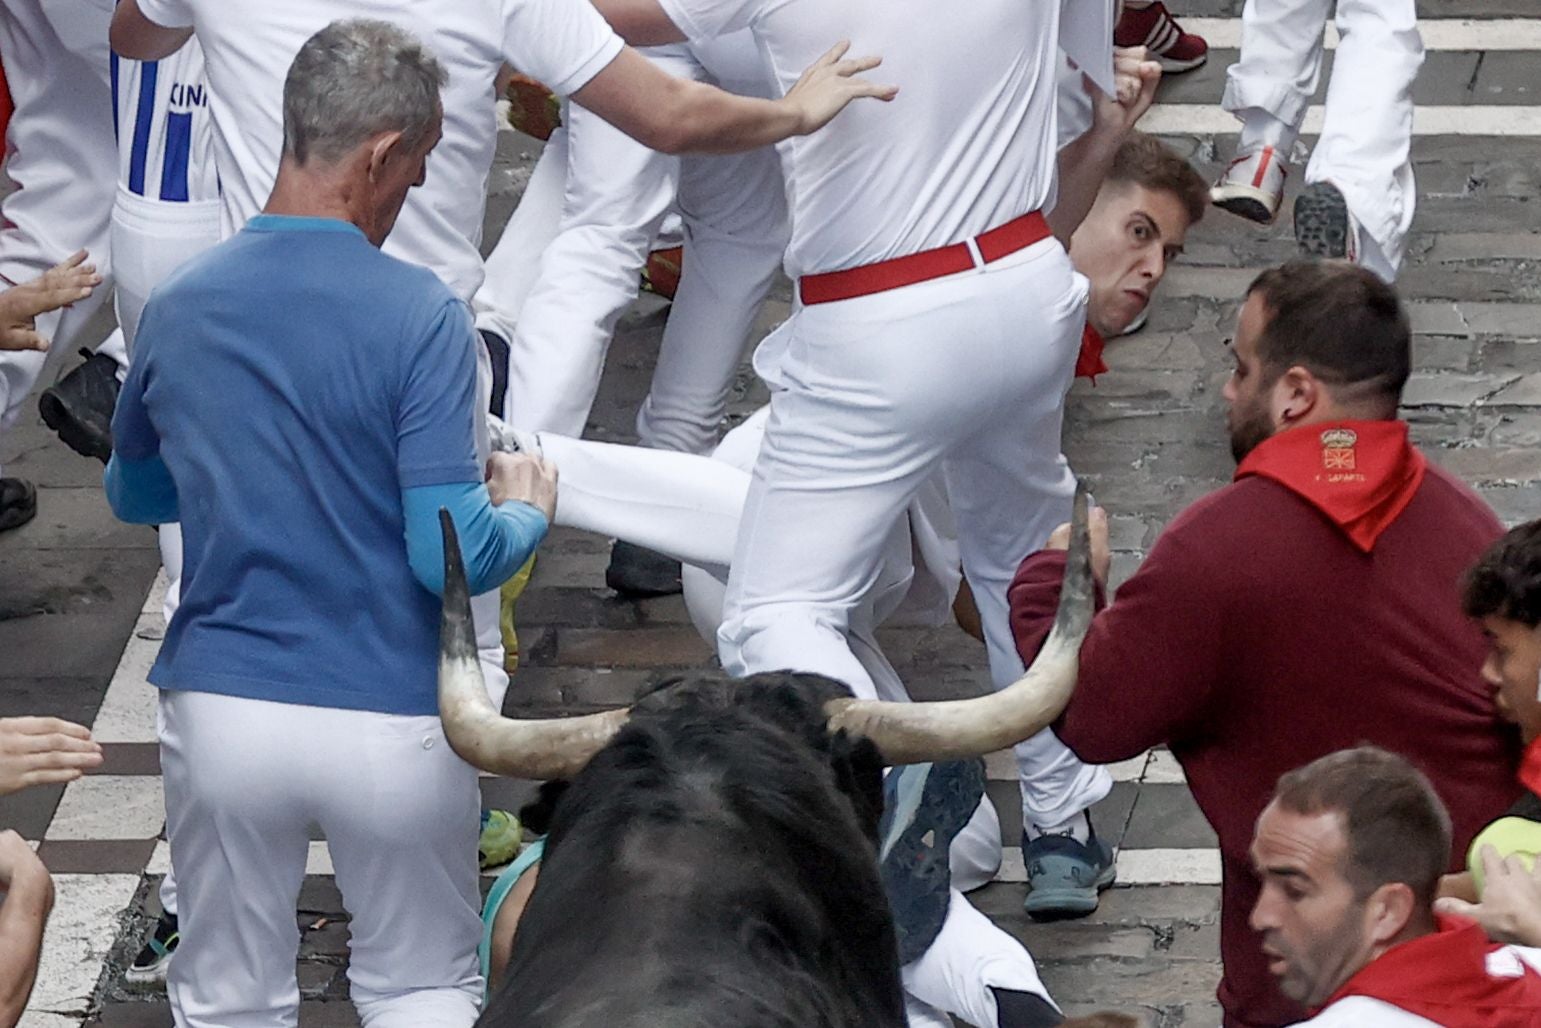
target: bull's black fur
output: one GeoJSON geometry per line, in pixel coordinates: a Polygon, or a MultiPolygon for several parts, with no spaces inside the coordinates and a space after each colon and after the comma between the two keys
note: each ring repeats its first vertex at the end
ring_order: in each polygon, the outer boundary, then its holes
{"type": "Polygon", "coordinates": [[[639,700],[627,725],[556,798],[540,879],[519,927],[507,976],[479,1024],[501,1028],[815,1028],[898,1028],[905,1024],[893,927],[875,861],[876,826],[881,804],[881,757],[869,741],[827,732],[823,703],[850,693],[840,684],[818,676],[775,672],[738,680],[715,674],[675,679],[639,700]]]}

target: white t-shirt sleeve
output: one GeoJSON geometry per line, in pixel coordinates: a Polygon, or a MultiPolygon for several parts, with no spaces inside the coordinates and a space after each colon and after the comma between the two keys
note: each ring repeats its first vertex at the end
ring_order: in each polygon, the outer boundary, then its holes
{"type": "Polygon", "coordinates": [[[506,0],[503,6],[503,54],[506,61],[523,73],[540,81],[559,96],[567,96],[582,88],[620,53],[625,44],[588,0],[506,0]]]}
{"type": "Polygon", "coordinates": [[[165,28],[186,28],[194,25],[193,5],[187,0],[137,0],[137,6],[146,19],[165,28]]]}
{"type": "Polygon", "coordinates": [[[748,27],[763,5],[764,0],[658,0],[659,5],[685,36],[692,40],[709,39],[748,27]]]}

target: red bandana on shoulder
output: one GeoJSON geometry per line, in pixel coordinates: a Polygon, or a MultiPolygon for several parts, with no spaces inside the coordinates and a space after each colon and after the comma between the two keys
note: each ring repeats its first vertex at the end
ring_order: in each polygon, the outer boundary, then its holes
{"type": "Polygon", "coordinates": [[[1361,551],[1369,554],[1381,533],[1402,513],[1423,480],[1427,467],[1426,459],[1409,441],[1407,423],[1397,420],[1332,422],[1298,427],[1278,433],[1255,447],[1242,461],[1235,475],[1236,480],[1255,475],[1275,480],[1310,503],[1336,524],[1361,551]]]}
{"type": "Polygon", "coordinates": [[[1395,946],[1351,977],[1331,998],[1327,1005],[1352,995],[1380,1000],[1436,1023],[1454,1028],[1535,1028],[1541,1024],[1541,975],[1524,963],[1512,949],[1489,941],[1480,925],[1464,919],[1439,916],[1437,932],[1395,946]]]}
{"type": "Polygon", "coordinates": [[[1110,370],[1102,358],[1105,345],[1103,337],[1088,323],[1085,327],[1075,369],[1075,377],[1083,377],[1091,379],[1095,385],[1095,377],[1110,370]]]}

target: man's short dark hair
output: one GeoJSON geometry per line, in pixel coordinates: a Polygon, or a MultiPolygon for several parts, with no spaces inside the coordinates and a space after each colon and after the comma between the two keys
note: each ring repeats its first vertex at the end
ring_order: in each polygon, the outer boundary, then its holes
{"type": "Polygon", "coordinates": [[[1411,371],[1411,334],[1409,318],[1394,289],[1371,272],[1347,262],[1300,259],[1263,272],[1249,286],[1247,296],[1260,295],[1268,311],[1268,321],[1257,343],[1258,355],[1265,371],[1273,380],[1293,366],[1301,366],[1328,385],[1340,389],[1344,402],[1379,401],[1393,414],[1411,371]]]}
{"type": "Polygon", "coordinates": [[[1332,753],[1281,777],[1272,800],[1280,809],[1303,815],[1338,813],[1348,842],[1344,874],[1361,900],[1385,884],[1402,883],[1410,887],[1421,909],[1428,910],[1436,895],[1439,881],[1450,861],[1452,838],[1451,818],[1427,778],[1404,758],[1377,747],[1363,746],[1332,753]]]}
{"type": "Polygon", "coordinates": [[[1155,137],[1133,130],[1116,152],[1113,163],[1105,178],[1107,184],[1134,184],[1154,192],[1163,192],[1172,195],[1183,205],[1190,226],[1201,220],[1210,203],[1209,184],[1187,160],[1155,137]]]}
{"type": "Polygon", "coordinates": [[[1541,518],[1513,528],[1487,549],[1467,574],[1464,584],[1462,603],[1464,612],[1473,619],[1494,616],[1519,622],[1533,628],[1541,624],[1541,518]]]}

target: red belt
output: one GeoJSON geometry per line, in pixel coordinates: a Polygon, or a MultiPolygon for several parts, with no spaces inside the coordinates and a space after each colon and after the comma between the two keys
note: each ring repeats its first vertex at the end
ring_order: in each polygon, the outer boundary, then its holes
{"type": "Polygon", "coordinates": [[[856,298],[950,275],[996,261],[1051,236],[1052,232],[1042,214],[1034,211],[985,232],[968,243],[958,243],[905,256],[843,270],[801,277],[799,281],[799,295],[804,306],[856,298]]]}

